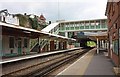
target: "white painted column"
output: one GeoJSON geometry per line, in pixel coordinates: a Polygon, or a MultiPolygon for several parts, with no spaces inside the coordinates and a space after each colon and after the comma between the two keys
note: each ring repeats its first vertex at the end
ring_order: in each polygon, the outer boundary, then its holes
{"type": "Polygon", "coordinates": [[[65,37],[68,37],[68,32],[65,32],[65,37]]]}
{"type": "Polygon", "coordinates": [[[97,54],[99,54],[99,41],[97,37],[97,54]]]}
{"type": "Polygon", "coordinates": [[[56,41],[56,49],[59,50],[59,41],[56,41]]]}
{"type": "MultiPolygon", "coordinates": [[[[65,37],[68,37],[68,32],[65,32],[65,37]]],[[[68,41],[67,43],[67,49],[68,47],[68,41]]]]}
{"type": "Polygon", "coordinates": [[[104,40],[102,40],[102,48],[104,48],[104,40]]]}
{"type": "Polygon", "coordinates": [[[101,40],[101,48],[103,48],[103,40],[101,40]]]}

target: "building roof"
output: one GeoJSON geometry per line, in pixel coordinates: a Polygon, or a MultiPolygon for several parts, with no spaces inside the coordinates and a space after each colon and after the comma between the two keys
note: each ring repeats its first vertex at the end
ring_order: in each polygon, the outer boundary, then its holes
{"type": "Polygon", "coordinates": [[[85,35],[90,36],[107,36],[107,31],[105,32],[85,32],[84,31],[85,35]]]}
{"type": "Polygon", "coordinates": [[[62,21],[59,23],[76,23],[83,22],[87,22],[92,21],[90,22],[94,21],[98,21],[102,20],[106,21],[107,19],[108,18],[105,18],[101,19],[96,19],[84,20],[80,20],[72,21],[74,20],[70,21],[62,21]]]}
{"type": "Polygon", "coordinates": [[[58,22],[54,23],[53,23],[49,25],[40,31],[46,32],[49,32],[50,31],[60,23],[58,22]]]}
{"type": "Polygon", "coordinates": [[[41,13],[40,18],[42,20],[46,20],[46,19],[41,13]]]}
{"type": "Polygon", "coordinates": [[[110,8],[107,6],[110,6],[110,2],[107,2],[105,14],[106,17],[108,13],[110,8]]]}
{"type": "Polygon", "coordinates": [[[107,16],[112,5],[114,3],[120,2],[120,0],[108,0],[107,2],[105,14],[107,16]]]}

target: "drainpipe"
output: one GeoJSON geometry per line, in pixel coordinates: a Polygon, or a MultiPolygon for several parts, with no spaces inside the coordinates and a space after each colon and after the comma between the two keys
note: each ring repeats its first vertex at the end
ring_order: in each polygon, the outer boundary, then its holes
{"type": "MultiPolygon", "coordinates": [[[[120,68],[120,53],[119,49],[120,45],[119,46],[120,39],[119,41],[120,33],[119,35],[120,31],[119,33],[120,28],[118,26],[118,68],[120,68]]],[[[120,10],[119,9],[120,7],[118,5],[118,22],[120,19],[120,10]]],[[[119,3],[117,4],[120,4],[120,0],[119,3]]],[[[118,25],[120,24],[119,22],[118,25]]]]}
{"type": "Polygon", "coordinates": [[[118,30],[118,69],[120,65],[120,57],[119,46],[120,46],[119,43],[120,39],[119,41],[119,27],[118,30]]]}

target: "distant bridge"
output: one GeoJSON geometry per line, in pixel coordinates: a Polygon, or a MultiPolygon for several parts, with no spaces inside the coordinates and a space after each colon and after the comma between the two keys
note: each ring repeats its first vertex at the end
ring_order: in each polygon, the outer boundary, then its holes
{"type": "Polygon", "coordinates": [[[90,36],[100,36],[105,35],[106,37],[107,33],[107,28],[108,30],[107,25],[107,19],[96,19],[92,20],[88,20],[76,21],[65,21],[53,23],[49,25],[41,31],[48,32],[53,34],[57,34],[62,35],[67,37],[71,37],[73,35],[70,33],[74,32],[75,33],[80,32],[84,32],[85,35],[90,36]]]}

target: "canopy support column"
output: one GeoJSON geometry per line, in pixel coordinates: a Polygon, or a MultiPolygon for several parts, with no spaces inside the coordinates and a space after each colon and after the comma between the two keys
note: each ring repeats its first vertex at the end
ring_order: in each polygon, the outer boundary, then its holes
{"type": "Polygon", "coordinates": [[[97,54],[99,54],[99,39],[97,37],[97,54]]]}

